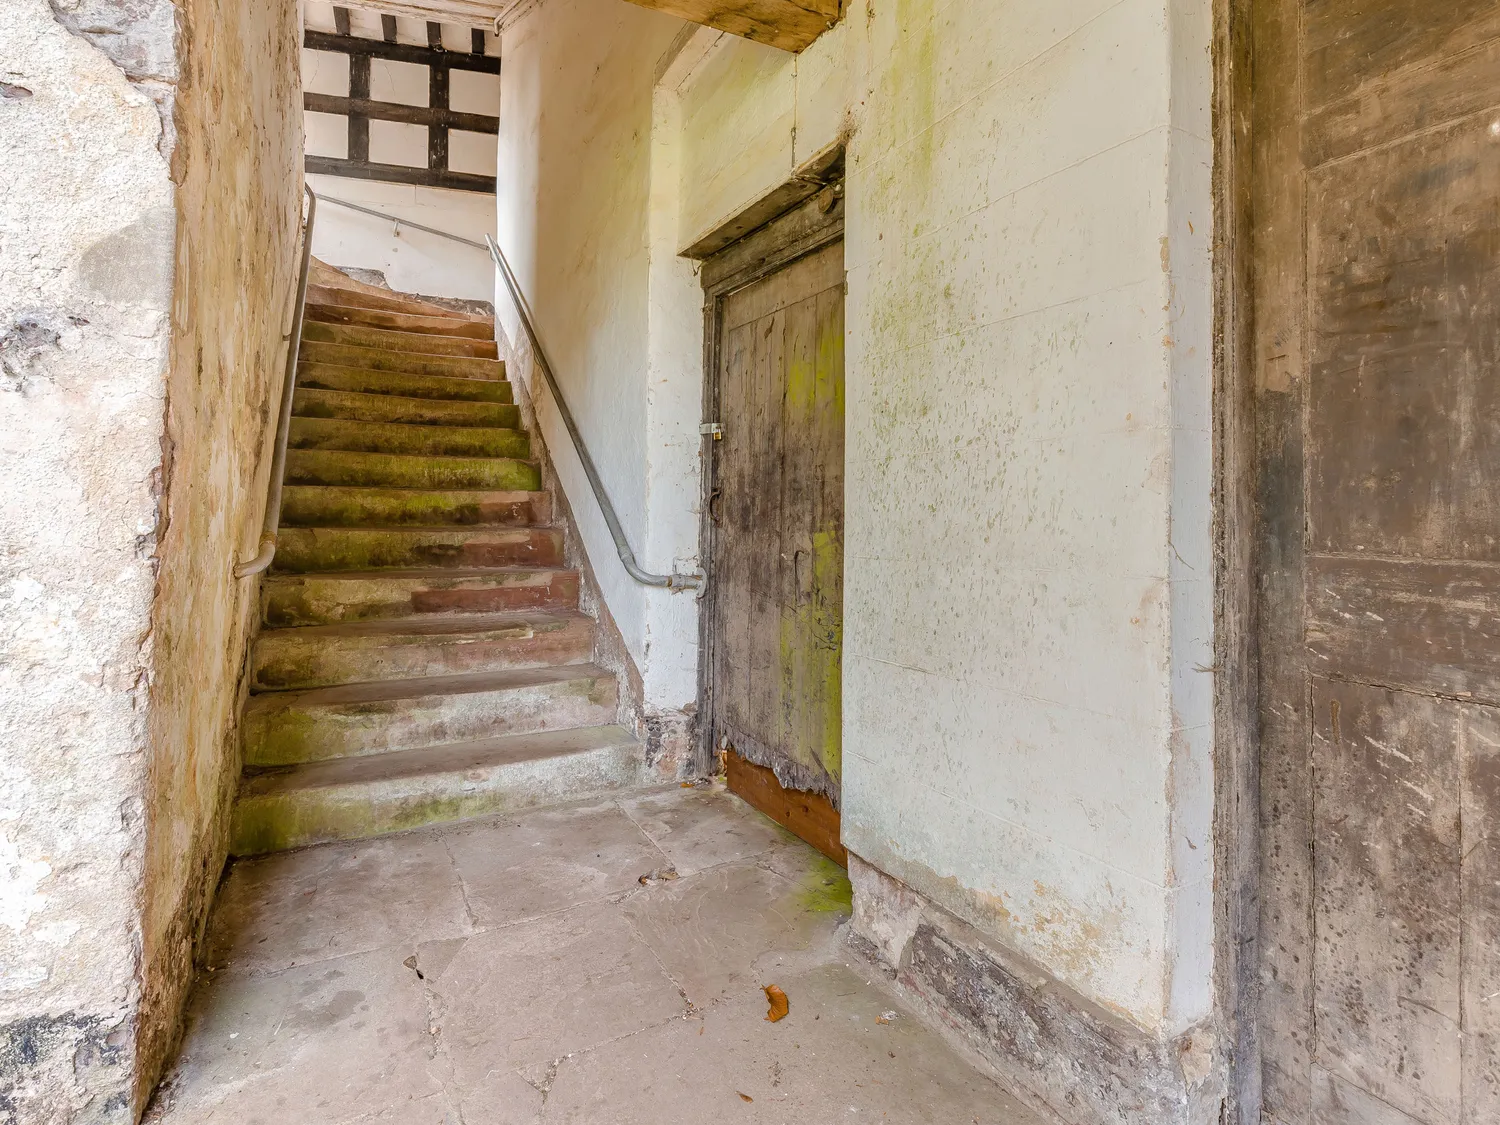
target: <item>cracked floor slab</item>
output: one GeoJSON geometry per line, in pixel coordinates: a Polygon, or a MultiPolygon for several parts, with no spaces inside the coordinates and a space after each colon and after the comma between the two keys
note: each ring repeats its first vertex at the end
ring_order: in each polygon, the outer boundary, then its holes
{"type": "Polygon", "coordinates": [[[236,863],[227,876],[210,929],[208,963],[191,1002],[181,1053],[146,1118],[151,1125],[361,1125],[370,1121],[420,1125],[701,1125],[720,1116],[750,1123],[820,1121],[1042,1125],[1034,1116],[906,1010],[877,973],[846,946],[850,888],[842,870],[719,788],[680,790],[475,821],[236,863]],[[784,987],[792,1007],[785,1020],[767,1022],[763,985],[784,987]],[[676,880],[640,882],[666,862],[682,873],[676,880]]]}

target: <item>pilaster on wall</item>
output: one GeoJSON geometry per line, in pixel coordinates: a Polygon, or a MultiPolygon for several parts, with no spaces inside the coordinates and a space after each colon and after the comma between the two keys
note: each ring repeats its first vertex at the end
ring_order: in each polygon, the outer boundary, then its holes
{"type": "Polygon", "coordinates": [[[8,486],[0,519],[0,743],[0,1105],[25,1121],[134,1121],[172,1044],[201,926],[224,858],[225,813],[238,773],[239,677],[256,604],[256,583],[233,580],[229,569],[255,542],[269,464],[269,420],[278,396],[299,211],[301,134],[297,95],[295,1],[18,0],[0,7],[0,456],[8,486]]]}

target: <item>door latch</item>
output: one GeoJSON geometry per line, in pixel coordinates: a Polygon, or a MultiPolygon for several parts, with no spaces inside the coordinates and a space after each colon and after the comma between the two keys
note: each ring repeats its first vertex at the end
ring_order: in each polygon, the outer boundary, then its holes
{"type": "Polygon", "coordinates": [[[716,422],[704,423],[700,425],[699,431],[701,436],[710,436],[717,441],[723,439],[723,429],[721,424],[716,422]]]}

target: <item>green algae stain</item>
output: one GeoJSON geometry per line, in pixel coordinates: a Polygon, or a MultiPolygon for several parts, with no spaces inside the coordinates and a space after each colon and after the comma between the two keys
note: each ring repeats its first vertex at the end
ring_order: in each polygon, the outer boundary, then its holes
{"type": "Polygon", "coordinates": [[[819,854],[812,862],[808,871],[798,882],[795,894],[799,906],[810,912],[852,914],[852,886],[845,870],[828,858],[819,854]]]}

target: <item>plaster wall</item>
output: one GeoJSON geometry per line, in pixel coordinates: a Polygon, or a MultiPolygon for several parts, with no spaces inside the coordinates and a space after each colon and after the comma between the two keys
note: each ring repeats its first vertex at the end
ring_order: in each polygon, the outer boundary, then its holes
{"type": "MultiPolygon", "coordinates": [[[[316,257],[338,268],[381,270],[392,289],[418,294],[490,302],[495,301],[495,273],[487,252],[326,202],[319,206],[313,242],[316,257]]],[[[485,194],[310,174],[306,181],[319,195],[342,199],[482,243],[486,234],[495,234],[495,199],[485,194]]]]}
{"type": "MultiPolygon", "coordinates": [[[[658,574],[696,567],[696,464],[701,355],[681,295],[692,290],[691,267],[676,260],[674,237],[677,181],[652,177],[653,83],[655,67],[684,25],[678,19],[614,0],[554,0],[508,29],[503,35],[498,236],[535,313],[539,334],[641,566],[658,574]],[[680,390],[687,379],[692,394],[659,410],[655,400],[664,384],[680,390]],[[664,269],[670,297],[654,298],[651,279],[664,269]]],[[[696,606],[691,597],[639,586],[624,570],[557,412],[542,387],[532,386],[539,427],[553,458],[602,593],[642,678],[647,712],[680,712],[696,698],[696,606]]],[[[510,339],[519,331],[513,309],[499,296],[496,315],[510,339]]]]}
{"type": "Polygon", "coordinates": [[[190,975],[191,950],[223,861],[226,805],[239,764],[233,726],[255,583],[232,581],[228,568],[254,540],[265,489],[267,412],[279,389],[278,347],[287,305],[301,142],[295,80],[295,3],[17,0],[0,7],[0,460],[8,484],[0,514],[0,990],[0,1112],[24,1121],[133,1122],[169,1047],[190,975]]]}
{"type": "MultiPolygon", "coordinates": [[[[797,58],[704,30],[634,36],[621,30],[646,18],[608,0],[553,0],[507,33],[501,156],[517,187],[501,197],[501,239],[514,248],[561,373],[591,405],[581,424],[635,529],[667,517],[658,504],[696,495],[697,463],[667,458],[642,490],[633,436],[657,443],[650,422],[699,403],[702,298],[691,275],[667,264],[667,250],[682,249],[779,185],[826,144],[846,138],[848,306],[843,825],[848,847],[1094,1003],[1156,1036],[1177,1035],[1212,1011],[1211,662],[1210,535],[1210,6],[1207,0],[988,0],[964,5],[892,0],[850,6],[842,24],[797,58]],[[655,107],[645,165],[647,100],[655,107]]],[[[639,657],[646,630],[640,592],[608,579],[607,540],[583,515],[585,537],[607,599],[639,657]]],[[[581,481],[563,477],[577,508],[581,481]]]]}

